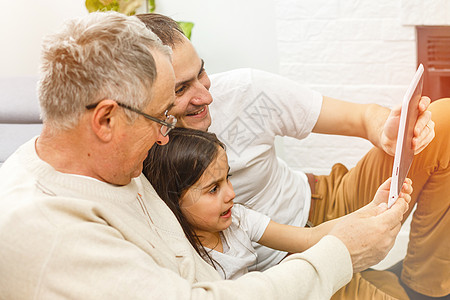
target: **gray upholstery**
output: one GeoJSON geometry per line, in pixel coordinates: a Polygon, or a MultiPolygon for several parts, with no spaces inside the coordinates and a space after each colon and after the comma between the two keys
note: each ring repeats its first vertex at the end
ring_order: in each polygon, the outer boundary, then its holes
{"type": "Polygon", "coordinates": [[[0,167],[9,155],[10,155],[22,144],[40,133],[42,126],[40,118],[40,112],[36,89],[38,77],[9,77],[7,78],[0,78],[0,167]]]}

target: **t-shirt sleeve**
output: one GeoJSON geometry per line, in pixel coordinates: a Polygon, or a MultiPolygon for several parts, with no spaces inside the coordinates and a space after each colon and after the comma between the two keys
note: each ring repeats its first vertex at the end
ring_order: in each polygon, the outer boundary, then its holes
{"type": "Polygon", "coordinates": [[[268,137],[273,135],[286,136],[302,139],[310,134],[319,117],[322,104],[322,95],[316,91],[310,89],[290,79],[275,74],[253,69],[240,69],[232,71],[211,75],[212,86],[210,90],[213,96],[214,101],[211,105],[211,111],[213,119],[212,126],[213,132],[220,132],[222,128],[226,128],[230,133],[235,134],[232,129],[236,127],[240,128],[245,127],[257,134],[263,131],[268,137]]]}
{"type": "Polygon", "coordinates": [[[236,204],[233,208],[233,213],[239,223],[238,226],[245,231],[248,235],[251,241],[255,242],[259,241],[268,225],[270,221],[269,217],[254,210],[245,207],[244,205],[236,204]]]}

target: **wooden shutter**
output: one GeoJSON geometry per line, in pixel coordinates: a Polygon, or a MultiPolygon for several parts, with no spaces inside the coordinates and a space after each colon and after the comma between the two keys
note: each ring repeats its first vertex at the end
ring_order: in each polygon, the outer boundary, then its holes
{"type": "Polygon", "coordinates": [[[444,97],[450,97],[450,26],[417,26],[418,58],[418,64],[422,63],[425,69],[424,76],[424,89],[423,94],[430,97],[432,101],[444,97]]]}

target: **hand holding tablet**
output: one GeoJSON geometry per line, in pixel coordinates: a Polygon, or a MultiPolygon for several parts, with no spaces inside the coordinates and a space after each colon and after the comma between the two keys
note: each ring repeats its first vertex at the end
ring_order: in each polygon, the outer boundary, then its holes
{"type": "Polygon", "coordinates": [[[414,151],[412,148],[412,141],[414,133],[414,128],[418,117],[419,111],[418,105],[422,95],[423,77],[424,68],[422,64],[420,64],[403,99],[401,111],[399,127],[397,139],[396,149],[393,166],[391,183],[388,203],[388,207],[391,207],[397,199],[410,167],[414,156],[414,151]]]}

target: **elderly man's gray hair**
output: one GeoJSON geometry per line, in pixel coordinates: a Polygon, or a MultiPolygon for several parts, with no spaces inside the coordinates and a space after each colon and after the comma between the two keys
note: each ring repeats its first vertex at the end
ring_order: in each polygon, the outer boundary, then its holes
{"type": "MultiPolygon", "coordinates": [[[[137,108],[144,108],[151,99],[151,88],[156,76],[156,68],[154,59],[151,52],[156,51],[170,56],[171,50],[167,47],[162,45],[158,37],[149,30],[138,18],[126,16],[115,12],[99,12],[90,14],[83,18],[68,21],[60,32],[48,36],[44,41],[42,52],[41,75],[38,91],[43,121],[55,129],[68,129],[74,127],[85,110],[85,106],[98,102],[106,98],[116,100],[137,108]]],[[[129,114],[131,120],[137,116],[129,114]]]]}

